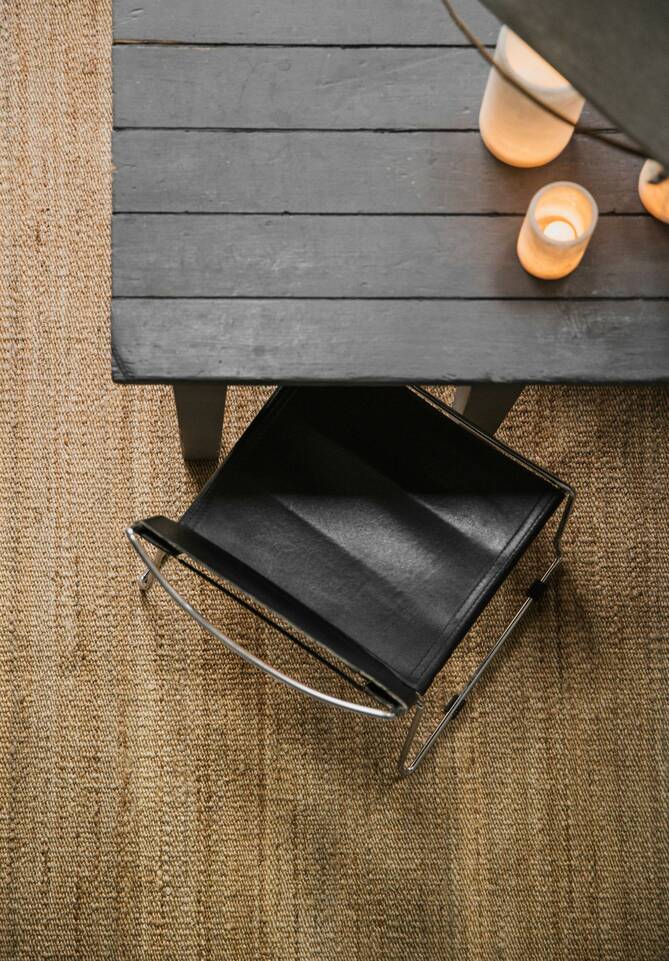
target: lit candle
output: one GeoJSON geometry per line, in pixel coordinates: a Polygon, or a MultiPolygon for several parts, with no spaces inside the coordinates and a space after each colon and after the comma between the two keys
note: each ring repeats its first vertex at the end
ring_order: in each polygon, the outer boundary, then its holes
{"type": "Polygon", "coordinates": [[[535,194],[529,206],[518,237],[517,251],[521,264],[530,274],[543,279],[557,279],[571,273],[580,263],[596,225],[598,216],[597,205],[589,192],[578,184],[567,182],[557,182],[546,186],[535,194]]]}
{"type": "MultiPolygon", "coordinates": [[[[520,167],[532,167],[546,164],[559,155],[571,138],[574,129],[571,125],[555,118],[530,100],[505,80],[497,70],[491,68],[480,111],[479,123],[482,139],[489,150],[503,162],[520,167]]],[[[495,53],[495,61],[525,89],[574,123],[578,121],[585,101],[561,74],[507,27],[503,26],[500,32],[495,53]]]]}
{"type": "Polygon", "coordinates": [[[575,240],[576,233],[571,224],[564,220],[557,219],[548,222],[543,229],[544,235],[552,240],[565,241],[575,240]]]}
{"type": "Polygon", "coordinates": [[[669,223],[669,176],[660,180],[663,170],[662,165],[652,160],[647,160],[641,170],[639,178],[639,196],[646,210],[653,216],[662,222],[669,223]]]}

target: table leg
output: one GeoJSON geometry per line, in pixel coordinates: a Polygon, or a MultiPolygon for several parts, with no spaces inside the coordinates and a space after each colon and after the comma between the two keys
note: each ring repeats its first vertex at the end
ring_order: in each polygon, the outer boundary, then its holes
{"type": "Polygon", "coordinates": [[[494,434],[517,399],[523,388],[524,384],[478,384],[470,386],[461,386],[457,387],[453,406],[456,411],[462,414],[480,428],[490,434],[494,434]]]}
{"type": "Polygon", "coordinates": [[[180,383],[173,386],[183,456],[185,460],[210,459],[218,459],[220,450],[226,395],[226,384],[216,383],[180,383]]]}

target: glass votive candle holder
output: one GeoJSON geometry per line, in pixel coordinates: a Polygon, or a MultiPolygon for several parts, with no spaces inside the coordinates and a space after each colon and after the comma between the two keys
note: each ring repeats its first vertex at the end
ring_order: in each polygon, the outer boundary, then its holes
{"type": "Polygon", "coordinates": [[[598,208],[592,195],[580,185],[564,181],[546,185],[536,193],[531,201],[522,224],[517,243],[517,253],[523,267],[533,276],[543,279],[558,279],[572,272],[580,263],[596,225],[598,217],[598,208]]]}
{"type": "MultiPolygon", "coordinates": [[[[544,165],[557,157],[567,144],[574,132],[571,125],[555,118],[506,81],[496,69],[491,68],[480,111],[479,123],[482,139],[492,154],[505,163],[520,167],[532,167],[544,165]]],[[[495,52],[495,61],[525,89],[574,123],[578,122],[585,100],[562,75],[505,25],[501,27],[495,52]]]]}
{"type": "Polygon", "coordinates": [[[638,189],[641,201],[647,211],[658,220],[669,224],[669,176],[662,179],[663,168],[661,164],[649,159],[644,164],[640,172],[638,189]]]}

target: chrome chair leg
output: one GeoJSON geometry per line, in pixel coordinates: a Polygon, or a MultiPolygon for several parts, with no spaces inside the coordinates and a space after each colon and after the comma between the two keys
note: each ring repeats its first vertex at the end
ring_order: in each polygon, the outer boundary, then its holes
{"type": "Polygon", "coordinates": [[[443,717],[431,732],[416,753],[412,760],[408,761],[409,756],[422,719],[424,704],[420,699],[417,703],[414,714],[401,751],[398,763],[400,776],[406,777],[414,773],[434,746],[448,724],[456,717],[470,694],[506,641],[542,594],[549,581],[561,563],[561,556],[557,555],[543,576],[532,584],[527,596],[507,626],[497,638],[488,653],[475,670],[461,691],[452,697],[445,706],[443,717]]]}
{"type": "MultiPolygon", "coordinates": [[[[143,593],[147,593],[156,580],[155,576],[147,566],[138,578],[139,589],[143,593]]],[[[169,555],[165,551],[157,550],[154,556],[153,562],[159,571],[166,561],[169,555]]]]}
{"type": "Polygon", "coordinates": [[[444,709],[444,715],[426,739],[415,755],[412,761],[406,762],[422,720],[425,703],[421,700],[416,703],[414,714],[401,751],[398,764],[400,775],[405,778],[414,773],[434,746],[447,725],[456,716],[464,702],[466,696],[463,691],[449,700],[444,709]]]}

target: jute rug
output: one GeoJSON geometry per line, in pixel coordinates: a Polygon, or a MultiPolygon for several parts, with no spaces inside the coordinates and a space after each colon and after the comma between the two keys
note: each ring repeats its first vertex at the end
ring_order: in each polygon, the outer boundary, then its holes
{"type": "MultiPolygon", "coordinates": [[[[108,335],[110,179],[110,0],[8,0],[2,13],[2,225],[0,715],[0,956],[4,959],[335,959],[343,961],[419,961],[509,959],[665,959],[669,956],[667,726],[669,603],[669,394],[661,390],[528,389],[503,430],[507,440],[574,483],[580,499],[567,541],[567,565],[555,592],[517,639],[420,776],[398,783],[392,772],[403,726],[361,721],[306,703],[235,662],[170,607],[159,591],[142,603],[132,581],[138,570],[122,538],[123,525],[152,511],[178,515],[212,467],[191,470],[180,459],[170,392],[159,388],[123,389],[110,382],[108,335]]],[[[228,446],[268,393],[261,390],[232,390],[226,425],[228,446]]],[[[443,698],[486,646],[482,627],[467,642],[439,690],[443,698]]],[[[214,598],[209,608],[243,634],[254,627],[214,598]]],[[[275,642],[257,628],[252,642],[263,651],[275,642]]]]}

